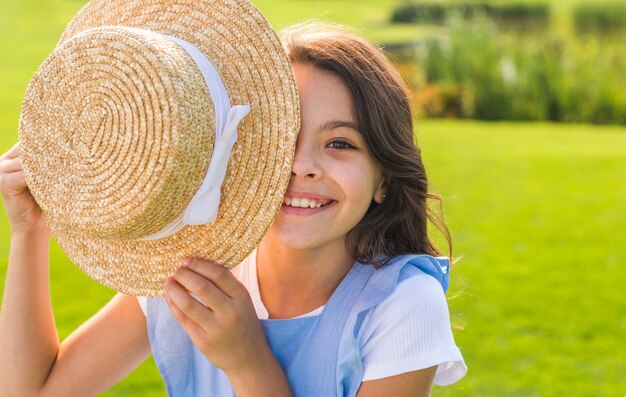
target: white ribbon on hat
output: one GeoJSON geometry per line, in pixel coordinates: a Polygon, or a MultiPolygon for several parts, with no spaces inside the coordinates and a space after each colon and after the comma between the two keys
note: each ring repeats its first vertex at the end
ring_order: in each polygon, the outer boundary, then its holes
{"type": "Polygon", "coordinates": [[[215,67],[198,48],[179,38],[171,36],[165,36],[181,46],[192,58],[200,70],[203,76],[214,104],[215,112],[215,122],[216,138],[210,162],[204,180],[193,198],[183,213],[170,224],[158,232],[142,238],[140,240],[157,240],[171,235],[177,232],[186,225],[200,225],[214,222],[217,217],[220,201],[220,192],[226,173],[228,164],[233,146],[237,139],[237,128],[239,123],[250,111],[250,105],[236,105],[231,107],[227,92],[215,67]]]}

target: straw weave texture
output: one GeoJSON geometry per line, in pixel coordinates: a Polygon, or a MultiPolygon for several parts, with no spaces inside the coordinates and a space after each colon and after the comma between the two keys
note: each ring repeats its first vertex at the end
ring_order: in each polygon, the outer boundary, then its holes
{"type": "Polygon", "coordinates": [[[101,283],[128,295],[162,296],[163,285],[186,256],[200,256],[230,268],[241,262],[258,244],[279,210],[289,180],[299,122],[299,102],[291,67],[274,31],[250,3],[243,0],[214,1],[96,0],[87,4],[68,25],[52,55],[44,62],[30,82],[23,104],[19,130],[25,174],[31,192],[42,208],[55,237],[67,254],[82,270],[101,283]],[[138,239],[158,231],[182,213],[197,190],[205,174],[215,141],[213,102],[199,70],[184,50],[162,35],[170,35],[186,40],[202,51],[217,68],[233,104],[249,104],[252,110],[239,126],[222,193],[218,219],[211,225],[188,226],[173,235],[153,242],[138,239]]]}

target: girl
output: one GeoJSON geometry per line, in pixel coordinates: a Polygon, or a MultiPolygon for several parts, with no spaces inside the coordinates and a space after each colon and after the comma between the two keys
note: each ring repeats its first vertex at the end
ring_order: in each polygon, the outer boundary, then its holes
{"type": "Polygon", "coordinates": [[[0,187],[11,228],[11,248],[0,322],[0,394],[8,396],[95,396],[120,380],[153,353],[170,395],[305,396],[429,396],[432,383],[448,384],[459,380],[467,371],[452,336],[444,293],[447,287],[447,261],[435,258],[439,253],[427,236],[427,220],[446,230],[428,210],[427,179],[418,148],[414,146],[412,119],[406,89],[396,72],[377,47],[332,25],[304,24],[284,31],[283,42],[293,66],[301,102],[301,125],[290,182],[280,213],[255,252],[231,272],[202,259],[188,258],[165,286],[166,299],[145,299],[117,294],[104,308],[61,343],[58,338],[50,305],[48,259],[50,234],[40,210],[27,189],[21,169],[19,143],[0,158],[0,187]]]}

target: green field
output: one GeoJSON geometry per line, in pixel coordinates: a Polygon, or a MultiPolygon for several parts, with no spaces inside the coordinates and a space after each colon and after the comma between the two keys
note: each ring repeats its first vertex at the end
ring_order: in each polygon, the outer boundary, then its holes
{"type": "MultiPolygon", "coordinates": [[[[421,121],[416,130],[434,190],[443,196],[446,218],[453,235],[454,255],[460,259],[453,270],[449,302],[457,340],[469,367],[468,376],[453,386],[435,389],[432,396],[626,396],[626,376],[626,298],[622,285],[626,260],[626,183],[626,128],[532,123],[492,123],[437,121],[421,121]]],[[[32,73],[52,49],[64,26],[84,1],[0,0],[0,152],[6,151],[15,141],[21,99],[32,73]]],[[[311,16],[339,21],[367,30],[370,38],[398,37],[403,35],[383,26],[394,1],[312,1],[260,0],[255,2],[277,27],[311,16]]],[[[85,276],[54,246],[52,252],[52,287],[53,303],[60,334],[65,337],[114,295],[85,276]]],[[[151,360],[104,396],[165,396],[164,388],[151,360]]],[[[4,281],[9,238],[4,212],[0,212],[0,279],[4,281]]]]}
{"type": "MultiPolygon", "coordinates": [[[[462,257],[453,269],[450,304],[456,339],[470,368],[467,377],[453,386],[435,389],[433,396],[625,396],[626,347],[622,339],[626,332],[626,299],[622,286],[626,256],[623,230],[626,226],[623,205],[626,199],[626,185],[621,182],[626,172],[626,128],[538,124],[498,124],[467,122],[428,122],[418,126],[418,134],[434,190],[443,195],[447,220],[453,234],[455,256],[462,257]]],[[[82,275],[55,246],[52,256],[52,284],[53,302],[61,335],[65,336],[102,305],[113,293],[82,275]]],[[[151,360],[106,396],[143,396],[164,395],[158,375],[151,360]]],[[[8,234],[5,220],[1,219],[0,238],[3,257],[0,267],[0,277],[5,277],[8,234]]],[[[1,149],[8,148],[13,139],[3,133],[1,149]]]]}
{"type": "Polygon", "coordinates": [[[448,388],[438,390],[435,396],[626,396],[626,344],[622,341],[626,331],[626,298],[622,285],[626,260],[626,239],[623,231],[626,227],[626,186],[623,181],[626,170],[626,129],[544,124],[504,124],[437,122],[424,124],[419,135],[434,186],[444,196],[447,221],[453,232],[455,256],[463,256],[453,271],[451,295],[459,295],[449,301],[454,322],[465,328],[454,333],[471,370],[466,379],[448,388]]]}

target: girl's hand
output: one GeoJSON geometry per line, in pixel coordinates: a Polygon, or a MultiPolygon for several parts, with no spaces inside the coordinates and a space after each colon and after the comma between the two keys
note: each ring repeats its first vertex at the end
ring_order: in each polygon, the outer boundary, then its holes
{"type": "Polygon", "coordinates": [[[33,198],[26,184],[22,167],[20,156],[20,143],[18,142],[7,152],[0,157],[0,190],[12,232],[28,232],[44,230],[48,230],[41,210],[33,198]]]}
{"type": "Polygon", "coordinates": [[[244,286],[226,269],[213,263],[199,259],[192,259],[177,271],[172,279],[168,280],[165,289],[167,302],[170,310],[186,331],[195,345],[214,365],[222,369],[230,379],[246,373],[254,373],[268,366],[267,360],[276,360],[269,348],[249,294],[244,286]],[[199,300],[193,298],[191,294],[195,295],[199,300]]]}

